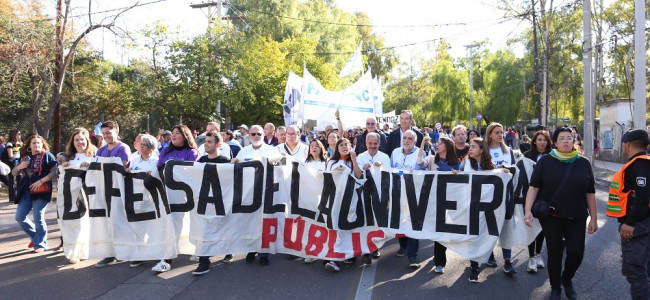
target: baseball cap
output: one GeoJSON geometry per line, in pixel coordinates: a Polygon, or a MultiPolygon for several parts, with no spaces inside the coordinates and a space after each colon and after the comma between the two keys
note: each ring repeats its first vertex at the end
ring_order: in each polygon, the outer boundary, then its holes
{"type": "Polygon", "coordinates": [[[648,143],[650,142],[647,131],[639,129],[634,129],[636,130],[629,129],[622,137],[622,141],[623,143],[632,141],[637,140],[642,140],[648,143]]]}
{"type": "Polygon", "coordinates": [[[248,130],[249,129],[247,125],[243,124],[238,127],[240,128],[245,128],[243,129],[248,130]]]}

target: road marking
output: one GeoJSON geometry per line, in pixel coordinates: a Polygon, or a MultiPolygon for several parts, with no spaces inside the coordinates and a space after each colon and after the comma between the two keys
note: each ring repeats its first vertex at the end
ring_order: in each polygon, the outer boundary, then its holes
{"type": "Polygon", "coordinates": [[[378,262],[378,260],[374,260],[372,264],[364,267],[360,278],[355,297],[356,300],[368,300],[372,299],[372,294],[375,278],[376,271],[378,262]]]}

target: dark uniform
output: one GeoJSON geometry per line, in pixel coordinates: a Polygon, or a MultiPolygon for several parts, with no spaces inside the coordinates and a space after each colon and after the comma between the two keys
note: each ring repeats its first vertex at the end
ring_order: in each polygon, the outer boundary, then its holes
{"type": "MultiPolygon", "coordinates": [[[[629,239],[621,238],[622,258],[623,256],[622,269],[622,273],[631,285],[630,291],[632,299],[650,299],[650,213],[649,209],[650,197],[650,160],[646,159],[637,159],[628,166],[624,171],[624,188],[622,192],[635,191],[629,194],[625,216],[619,218],[619,223],[628,225],[634,227],[632,238],[629,239]]],[[[622,140],[625,142],[644,138],[640,135],[635,135],[635,131],[628,132],[624,135],[622,140]]],[[[647,155],[645,151],[632,155],[631,160],[642,155],[647,155]]],[[[647,134],[645,138],[647,141],[647,134]]]]}

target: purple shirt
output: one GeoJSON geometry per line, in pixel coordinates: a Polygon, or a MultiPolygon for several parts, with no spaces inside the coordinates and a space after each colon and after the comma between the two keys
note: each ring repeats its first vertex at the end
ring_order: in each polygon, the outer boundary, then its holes
{"type": "Polygon", "coordinates": [[[162,165],[169,160],[194,161],[198,161],[199,156],[197,149],[187,148],[180,150],[173,150],[172,147],[165,147],[160,153],[158,162],[158,166],[162,165]]]}
{"type": "Polygon", "coordinates": [[[130,158],[131,152],[129,146],[123,143],[118,141],[117,146],[110,150],[108,149],[108,145],[105,145],[98,149],[96,153],[96,156],[101,157],[118,157],[123,161],[129,161],[129,156],[130,158]]]}

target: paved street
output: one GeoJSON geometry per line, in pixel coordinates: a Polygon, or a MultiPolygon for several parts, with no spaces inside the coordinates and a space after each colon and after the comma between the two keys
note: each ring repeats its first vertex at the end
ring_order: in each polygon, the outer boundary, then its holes
{"type": "MultiPolygon", "coordinates": [[[[28,239],[14,221],[15,204],[8,204],[5,191],[0,202],[0,297],[4,299],[41,299],[46,298],[71,299],[208,299],[393,299],[400,297],[407,299],[545,299],[549,296],[548,276],[545,269],[536,274],[526,273],[527,248],[513,248],[513,258],[518,274],[513,277],[504,276],[500,249],[495,249],[499,268],[481,268],[480,283],[469,283],[468,261],[448,251],[448,263],[444,274],[433,273],[433,242],[422,240],[420,250],[421,268],[415,271],[408,268],[406,258],[394,257],[398,247],[397,241],[388,242],[381,250],[382,256],[370,266],[343,266],[341,272],[334,274],[325,271],[321,262],[305,265],[301,259],[291,260],[282,255],[271,255],[271,265],[246,264],[243,254],[236,255],[232,263],[224,263],[214,256],[211,272],[198,278],[190,273],[196,266],[185,254],[174,260],[172,271],[158,275],[150,272],[153,262],[132,269],[126,262],[100,269],[93,266],[97,260],[84,261],[70,266],[61,252],[47,251],[37,255],[27,249],[28,239]]],[[[599,180],[597,187],[600,230],[594,235],[587,235],[585,257],[574,281],[580,299],[629,299],[629,286],[620,273],[620,252],[616,220],[605,217],[604,212],[607,196],[607,183],[599,180]]],[[[51,247],[58,245],[60,233],[56,224],[56,214],[51,204],[47,214],[49,229],[49,243],[51,247]]],[[[607,170],[597,169],[596,175],[607,170]]]]}

